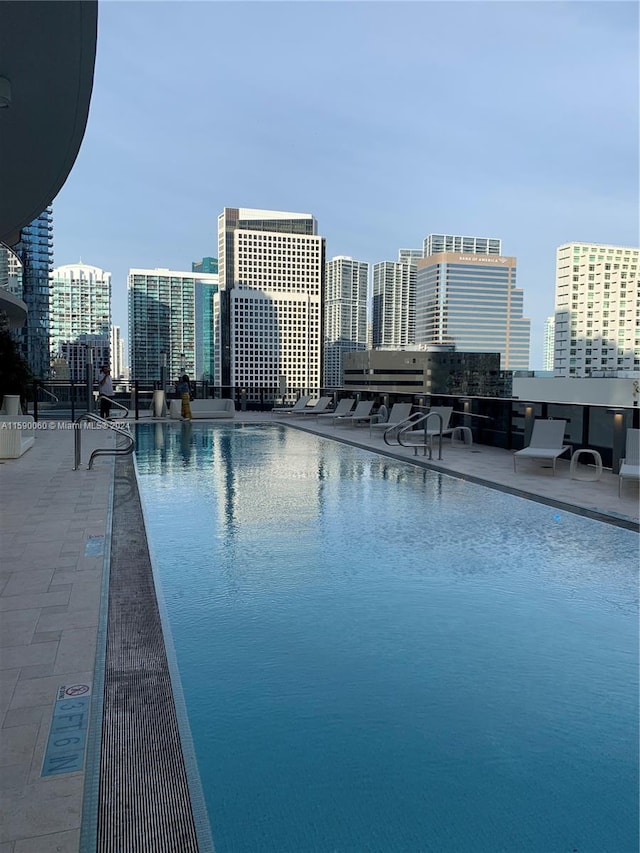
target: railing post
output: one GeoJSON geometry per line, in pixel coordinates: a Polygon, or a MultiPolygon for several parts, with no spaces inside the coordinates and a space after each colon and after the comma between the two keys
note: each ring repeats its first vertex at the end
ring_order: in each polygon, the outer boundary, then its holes
{"type": "Polygon", "coordinates": [[[38,422],[38,409],[37,405],[38,395],[38,381],[34,379],[33,386],[33,412],[34,422],[38,422]]]}
{"type": "Polygon", "coordinates": [[[75,419],[75,380],[71,380],[70,384],[71,386],[70,390],[71,404],[71,417],[72,423],[75,419]]]}
{"type": "Polygon", "coordinates": [[[139,385],[139,381],[135,379],[134,384],[134,395],[135,417],[135,421],[139,420],[139,402],[138,395],[139,385]]]}

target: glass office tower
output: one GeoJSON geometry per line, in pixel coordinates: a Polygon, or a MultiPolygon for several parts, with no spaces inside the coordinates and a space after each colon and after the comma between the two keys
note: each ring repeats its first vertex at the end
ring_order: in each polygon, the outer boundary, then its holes
{"type": "Polygon", "coordinates": [[[500,352],[502,370],[527,370],[529,366],[530,334],[530,320],[523,317],[523,291],[515,286],[516,276],[516,258],[490,254],[460,254],[456,252],[443,252],[417,261],[416,294],[416,345],[454,344],[457,350],[479,352],[500,352]]]}
{"type": "Polygon", "coordinates": [[[49,337],[50,333],[50,279],[53,262],[53,225],[52,208],[48,207],[40,216],[21,230],[20,242],[13,247],[22,265],[22,298],[27,307],[27,321],[24,327],[11,331],[21,352],[36,378],[48,378],[50,367],[49,337]]]}

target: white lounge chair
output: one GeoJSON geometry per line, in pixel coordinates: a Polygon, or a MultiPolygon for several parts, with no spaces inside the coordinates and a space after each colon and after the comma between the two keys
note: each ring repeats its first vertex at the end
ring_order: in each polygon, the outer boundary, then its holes
{"type": "Polygon", "coordinates": [[[379,416],[375,414],[369,423],[369,431],[371,436],[375,432],[381,433],[392,427],[399,425],[408,419],[411,413],[412,403],[395,403],[392,407],[388,415],[388,419],[384,420],[373,420],[379,416]]]}
{"type": "Polygon", "coordinates": [[[317,420],[322,422],[349,414],[353,407],[355,400],[352,398],[342,398],[334,411],[317,415],[317,420]]]}
{"type": "Polygon", "coordinates": [[[556,459],[570,449],[570,445],[563,445],[564,436],[566,428],[566,420],[549,420],[535,419],[529,445],[523,449],[513,453],[514,471],[516,471],[516,457],[539,459],[552,463],[553,474],[555,475],[556,459]]]}
{"type": "Polygon", "coordinates": [[[333,418],[333,426],[344,425],[354,426],[358,422],[365,420],[367,420],[373,407],[374,401],[359,401],[353,413],[333,418]]]}
{"type": "Polygon", "coordinates": [[[640,482],[640,429],[627,429],[626,436],[625,457],[620,461],[619,478],[619,496],[621,496],[622,481],[625,479],[634,480],[640,482]]]}
{"type": "Polygon", "coordinates": [[[311,398],[310,396],[301,396],[293,406],[285,407],[274,407],[271,411],[272,414],[290,414],[304,409],[311,398]]]}
{"type": "Polygon", "coordinates": [[[293,414],[302,416],[313,415],[318,415],[327,412],[332,402],[332,396],[322,396],[313,407],[307,407],[293,413],[293,414]]]}

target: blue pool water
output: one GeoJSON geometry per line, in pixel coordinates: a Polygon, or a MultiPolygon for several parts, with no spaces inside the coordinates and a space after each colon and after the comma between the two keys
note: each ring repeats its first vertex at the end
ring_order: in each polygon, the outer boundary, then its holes
{"type": "Polygon", "coordinates": [[[638,537],[633,533],[276,425],[157,425],[139,427],[137,460],[154,569],[162,587],[217,853],[449,853],[636,853],[638,849],[638,537]]]}

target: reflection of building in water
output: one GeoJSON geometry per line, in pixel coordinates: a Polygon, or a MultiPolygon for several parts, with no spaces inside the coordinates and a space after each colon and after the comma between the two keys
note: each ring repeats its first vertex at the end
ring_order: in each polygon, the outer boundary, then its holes
{"type": "Polygon", "coordinates": [[[274,430],[245,427],[234,431],[232,436],[228,431],[214,431],[212,478],[219,493],[218,510],[220,522],[238,525],[263,525],[266,535],[291,537],[299,532],[299,526],[316,517],[319,509],[318,471],[320,466],[320,452],[318,444],[297,431],[278,428],[278,442],[273,441],[274,430]],[[295,517],[297,531],[282,529],[282,519],[295,517]]]}
{"type": "Polygon", "coordinates": [[[212,443],[210,431],[204,426],[191,429],[191,424],[158,422],[154,424],[137,423],[135,426],[136,452],[139,467],[142,473],[165,473],[175,471],[186,471],[185,461],[188,461],[190,467],[205,467],[210,464],[212,443]],[[189,433],[181,429],[183,425],[190,428],[189,433]]]}

